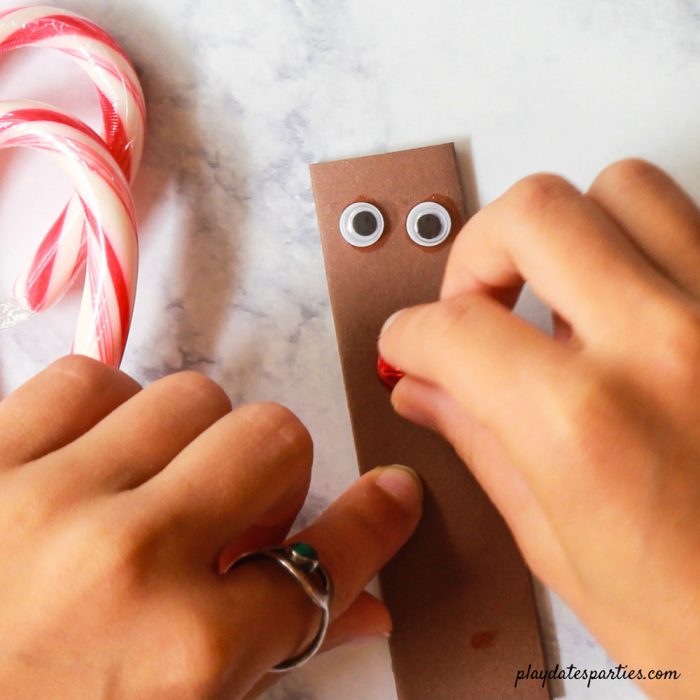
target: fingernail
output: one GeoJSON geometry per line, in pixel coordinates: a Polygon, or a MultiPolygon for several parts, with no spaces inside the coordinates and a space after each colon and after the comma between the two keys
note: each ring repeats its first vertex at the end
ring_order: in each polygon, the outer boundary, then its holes
{"type": "Polygon", "coordinates": [[[380,337],[385,333],[394,322],[401,313],[402,313],[403,309],[400,309],[387,318],[382,327],[379,336],[380,337]]]}
{"type": "Polygon", "coordinates": [[[426,406],[416,402],[397,397],[392,392],[391,399],[392,407],[403,418],[427,429],[435,431],[438,429],[433,417],[426,406]]]}
{"type": "Polygon", "coordinates": [[[400,391],[392,392],[390,399],[394,410],[402,417],[427,429],[439,432],[439,422],[441,415],[441,390],[419,381],[414,381],[409,385],[404,384],[400,391]]]}
{"type": "Polygon", "coordinates": [[[413,469],[403,465],[393,465],[377,468],[380,472],[375,482],[377,486],[394,499],[405,512],[412,514],[421,508],[423,496],[423,487],[421,479],[413,469]]]}

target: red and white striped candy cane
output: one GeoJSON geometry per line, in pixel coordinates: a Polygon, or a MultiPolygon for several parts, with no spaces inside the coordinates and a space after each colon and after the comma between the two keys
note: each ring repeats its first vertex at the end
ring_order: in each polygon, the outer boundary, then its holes
{"type": "Polygon", "coordinates": [[[0,102],[0,148],[27,147],[51,154],[60,164],[71,180],[86,223],[87,243],[87,272],[73,349],[77,353],[88,355],[116,367],[121,360],[129,329],[135,291],[138,256],[137,232],[132,196],[125,174],[100,137],[84,123],[50,105],[31,101],[0,102]]]}
{"type": "MultiPolygon", "coordinates": [[[[130,182],[135,177],[141,158],[145,133],[146,115],[144,96],[136,73],[128,58],[114,39],[102,29],[85,18],[63,9],[43,6],[10,9],[0,13],[0,53],[23,47],[43,47],[59,51],[68,56],[84,71],[96,86],[103,118],[104,143],[130,182]]],[[[86,253],[86,219],[80,200],[74,195],[45,236],[31,262],[21,271],[15,284],[15,296],[33,312],[48,307],[66,291],[82,268],[86,253]]]]}

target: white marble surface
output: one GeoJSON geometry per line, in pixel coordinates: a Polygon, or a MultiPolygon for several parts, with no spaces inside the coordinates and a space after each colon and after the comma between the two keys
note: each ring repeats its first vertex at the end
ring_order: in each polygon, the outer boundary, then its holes
{"type": "MultiPolygon", "coordinates": [[[[700,4],[689,0],[589,0],[584,2],[499,0],[160,0],[72,0],[61,4],[89,16],[118,36],[142,75],[150,112],[150,133],[136,192],[142,236],[142,262],[136,311],[124,369],[146,382],[178,369],[196,368],[221,381],[235,401],[275,398],[299,412],[316,437],[317,462],[305,520],[313,516],[355,477],[355,465],[307,173],[308,162],[455,140],[472,209],[493,199],[518,177],[542,168],[563,173],[582,188],[611,160],[635,153],[661,163],[696,195],[700,195],[700,4]]],[[[43,158],[3,154],[0,159],[0,298],[7,293],[18,256],[25,256],[65,196],[65,185],[43,158]]],[[[332,653],[285,679],[268,696],[275,700],[389,700],[395,696],[385,645],[376,643],[332,653]]],[[[69,106],[95,124],[96,110],[85,78],[61,57],[27,51],[0,62],[0,98],[33,97],[69,106]],[[41,67],[26,74],[28,62],[41,67]]],[[[73,293],[56,309],[0,336],[0,390],[5,393],[68,349],[78,298],[73,293]]],[[[613,664],[557,596],[541,595],[551,660],[598,668],[613,664]]],[[[599,683],[592,689],[573,681],[554,690],[569,699],[642,697],[627,682],[599,683]]],[[[524,313],[542,324],[546,318],[533,302],[524,313]]]]}

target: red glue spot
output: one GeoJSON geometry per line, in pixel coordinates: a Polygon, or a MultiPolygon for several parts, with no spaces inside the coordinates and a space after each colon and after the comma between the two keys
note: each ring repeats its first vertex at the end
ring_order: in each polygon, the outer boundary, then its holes
{"type": "Polygon", "coordinates": [[[473,634],[470,641],[472,648],[477,649],[485,649],[491,647],[497,635],[497,630],[487,630],[473,634]]]}
{"type": "Polygon", "coordinates": [[[379,378],[389,391],[392,391],[400,379],[404,377],[404,373],[400,370],[391,366],[379,354],[377,362],[377,374],[379,378]]]}

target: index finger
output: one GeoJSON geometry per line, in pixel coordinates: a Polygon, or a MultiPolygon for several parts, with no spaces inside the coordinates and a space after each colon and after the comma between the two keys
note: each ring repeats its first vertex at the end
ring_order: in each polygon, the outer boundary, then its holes
{"type": "Polygon", "coordinates": [[[484,424],[505,440],[519,440],[522,430],[531,433],[532,420],[523,420],[523,416],[534,419],[548,411],[553,401],[552,397],[570,372],[574,353],[568,348],[558,343],[484,294],[464,293],[450,299],[402,310],[385,325],[379,340],[380,355],[407,374],[438,386],[446,391],[478,421],[484,424]]]}

